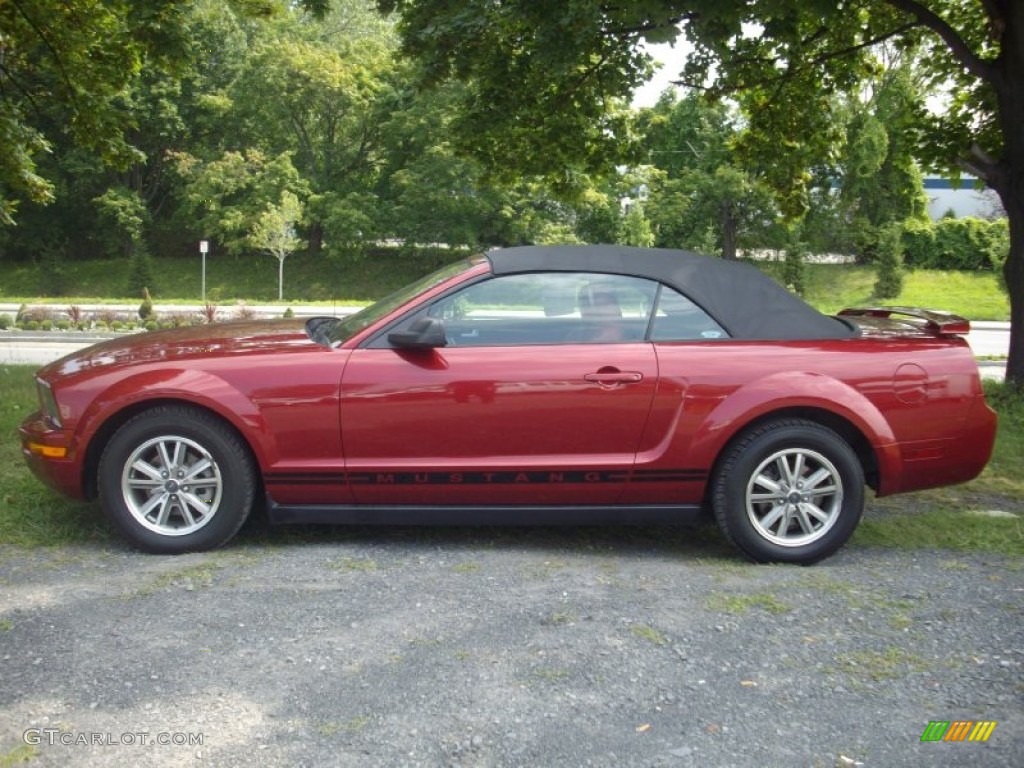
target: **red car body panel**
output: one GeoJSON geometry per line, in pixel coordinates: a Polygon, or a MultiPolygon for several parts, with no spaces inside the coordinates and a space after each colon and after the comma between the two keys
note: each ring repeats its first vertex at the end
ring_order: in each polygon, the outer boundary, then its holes
{"type": "Polygon", "coordinates": [[[268,495],[281,505],[639,505],[704,503],[716,462],[730,441],[759,420],[782,414],[819,416],[851,437],[881,495],[969,480],[979,473],[992,453],[996,416],[984,402],[976,364],[963,339],[921,331],[880,318],[867,318],[862,335],[842,339],[773,341],[732,340],[401,349],[377,348],[367,343],[398,318],[457,286],[488,275],[484,261],[385,314],[338,346],[316,343],[298,320],[227,324],[141,335],[105,342],[43,368],[37,376],[51,387],[60,409],[61,427],[37,412],[21,425],[23,452],[34,473],[65,495],[88,497],[102,445],[128,416],[156,402],[187,402],[208,410],[231,424],[251,449],[268,495]],[[40,445],[67,450],[64,457],[44,456],[40,445]]]}
{"type": "Polygon", "coordinates": [[[368,478],[353,489],[357,503],[487,504],[499,497],[504,504],[609,504],[618,502],[634,461],[658,381],[657,361],[651,344],[602,345],[595,363],[595,345],[473,348],[397,352],[385,349],[364,349],[353,352],[342,383],[341,416],[347,468],[352,475],[368,478]],[[585,380],[604,369],[633,373],[639,380],[626,385],[585,380]],[[413,474],[411,483],[395,482],[394,474],[413,474]],[[566,472],[571,479],[580,473],[581,482],[565,482],[566,472]],[[516,473],[511,482],[501,473],[516,473]]]}

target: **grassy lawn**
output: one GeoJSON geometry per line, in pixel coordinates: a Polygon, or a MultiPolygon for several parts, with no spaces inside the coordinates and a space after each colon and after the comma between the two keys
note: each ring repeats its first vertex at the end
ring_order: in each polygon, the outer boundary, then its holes
{"type": "Polygon", "coordinates": [[[48,546],[107,541],[111,538],[97,508],[65,499],[42,485],[29,471],[22,458],[16,430],[18,425],[28,414],[38,408],[33,379],[34,368],[30,366],[0,366],[0,543],[24,547],[48,546]]]}
{"type": "MultiPolygon", "coordinates": [[[[804,298],[822,312],[833,314],[846,307],[866,306],[881,304],[919,307],[949,311],[974,320],[1009,320],[1008,296],[1001,287],[995,274],[991,272],[969,272],[938,270],[918,270],[906,273],[903,290],[895,299],[877,300],[872,295],[876,277],[874,268],[863,265],[813,265],[806,265],[806,286],[804,298]]],[[[774,274],[775,265],[768,272],[774,274]]]]}
{"type": "MultiPolygon", "coordinates": [[[[986,382],[990,401],[1000,413],[1000,427],[994,458],[981,476],[973,482],[950,488],[873,500],[851,544],[907,548],[930,548],[1024,554],[1024,518],[997,518],[970,513],[997,510],[1020,512],[1024,505],[1024,397],[1011,395],[1000,383],[986,382]]],[[[37,407],[31,366],[0,366],[0,485],[0,545],[32,547],[90,543],[101,544],[112,541],[97,506],[68,501],[47,489],[30,474],[22,459],[15,429],[22,419],[37,407]]],[[[275,535],[280,538],[291,535],[281,530],[275,535]]]]}
{"type": "MultiPolygon", "coordinates": [[[[406,254],[396,251],[383,251],[369,254],[359,260],[341,263],[298,253],[286,259],[284,267],[284,303],[337,302],[365,303],[379,298],[465,254],[451,251],[431,251],[406,254]]],[[[0,301],[34,303],[50,295],[49,301],[58,303],[137,302],[142,298],[127,295],[128,267],[125,260],[110,259],[67,263],[60,296],[52,296],[47,278],[40,265],[13,263],[0,268],[0,301]]],[[[254,302],[276,302],[278,287],[278,262],[270,257],[236,257],[210,255],[206,263],[207,298],[215,303],[232,304],[239,300],[254,302]]],[[[162,303],[196,303],[200,300],[202,279],[200,258],[153,259],[154,285],[150,287],[153,298],[162,303]]]]}
{"type": "MultiPolygon", "coordinates": [[[[405,254],[390,249],[371,253],[357,261],[341,263],[297,253],[285,261],[285,303],[365,303],[381,297],[462,255],[447,250],[405,254]]],[[[112,302],[131,303],[141,298],[126,295],[127,269],[125,260],[69,262],[65,268],[63,296],[47,298],[48,276],[39,265],[12,263],[0,268],[0,301],[34,303],[49,301],[59,304],[112,302]]],[[[1008,299],[994,273],[920,270],[907,274],[901,296],[881,302],[948,310],[975,320],[1008,320],[1008,299]]],[[[249,302],[276,302],[277,290],[277,262],[269,257],[213,256],[207,258],[207,299],[226,306],[241,300],[249,302]]],[[[817,308],[830,314],[848,306],[863,306],[880,303],[871,296],[876,277],[873,267],[858,265],[806,265],[806,299],[817,308]]],[[[201,294],[200,259],[196,258],[154,260],[152,294],[159,303],[197,303],[201,294]]],[[[777,274],[780,264],[760,263],[769,274],[777,274]]]]}

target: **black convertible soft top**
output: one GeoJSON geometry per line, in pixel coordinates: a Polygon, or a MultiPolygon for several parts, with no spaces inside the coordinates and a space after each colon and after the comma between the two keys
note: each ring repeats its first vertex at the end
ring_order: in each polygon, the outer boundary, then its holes
{"type": "Polygon", "coordinates": [[[613,245],[568,246],[559,245],[518,247],[493,250],[485,254],[495,275],[542,271],[595,272],[643,277],[666,284],[691,299],[715,319],[733,338],[759,340],[828,339],[846,338],[856,335],[854,328],[841,320],[822,314],[759,270],[747,264],[708,257],[682,250],[641,248],[613,245]]]}

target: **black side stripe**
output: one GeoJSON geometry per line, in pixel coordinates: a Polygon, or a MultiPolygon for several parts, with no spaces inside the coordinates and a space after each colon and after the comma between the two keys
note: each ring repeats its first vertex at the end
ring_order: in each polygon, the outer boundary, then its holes
{"type": "Polygon", "coordinates": [[[707,471],[694,469],[666,469],[648,470],[642,469],[631,472],[621,470],[477,471],[426,472],[388,471],[352,473],[328,472],[272,472],[265,475],[265,483],[278,486],[339,485],[349,484],[358,485],[503,485],[616,483],[629,481],[644,483],[671,483],[704,481],[707,477],[707,471]]]}

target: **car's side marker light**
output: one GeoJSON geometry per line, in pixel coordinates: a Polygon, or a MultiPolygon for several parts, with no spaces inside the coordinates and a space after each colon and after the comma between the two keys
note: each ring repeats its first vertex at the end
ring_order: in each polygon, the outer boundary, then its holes
{"type": "Polygon", "coordinates": [[[67,448],[63,446],[52,446],[29,442],[28,449],[32,452],[47,458],[64,458],[67,454],[67,448]]]}

